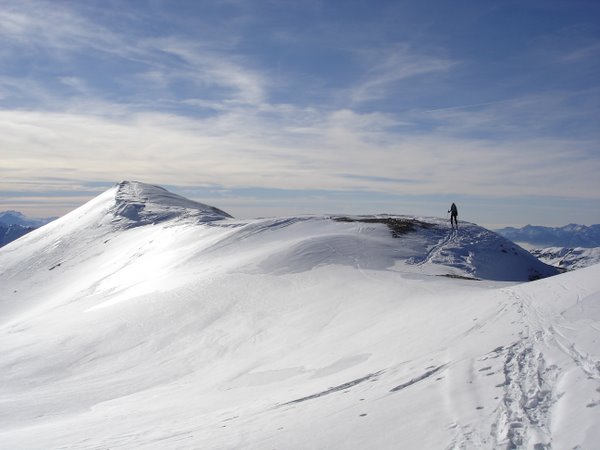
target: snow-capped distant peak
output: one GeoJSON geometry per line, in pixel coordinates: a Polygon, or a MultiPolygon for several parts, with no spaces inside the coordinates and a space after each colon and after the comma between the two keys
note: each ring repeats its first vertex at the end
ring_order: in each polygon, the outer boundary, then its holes
{"type": "Polygon", "coordinates": [[[22,212],[11,210],[0,212],[0,223],[7,225],[18,225],[26,227],[32,227],[36,228],[46,224],[55,219],[53,218],[32,218],[25,216],[22,212]]]}
{"type": "Polygon", "coordinates": [[[522,228],[517,228],[509,227],[496,230],[496,232],[515,242],[527,244],[534,247],[582,247],[591,248],[600,246],[600,224],[588,226],[575,224],[569,224],[562,227],[551,227],[528,225],[522,228]]]}
{"type": "Polygon", "coordinates": [[[24,220],[26,219],[23,213],[22,213],[18,211],[11,210],[6,211],[0,212],[0,220],[3,220],[8,222],[8,220],[24,220]]]}
{"type": "Polygon", "coordinates": [[[530,253],[545,263],[557,267],[568,270],[573,270],[591,266],[592,265],[600,263],[600,247],[588,248],[577,247],[573,248],[569,247],[546,247],[548,248],[531,249],[530,253]]]}
{"type": "Polygon", "coordinates": [[[117,184],[114,207],[110,211],[115,215],[115,222],[130,227],[160,222],[178,217],[185,218],[192,218],[204,222],[219,220],[233,217],[221,210],[205,204],[193,201],[168,191],[164,188],[135,181],[123,181],[117,184]]]}

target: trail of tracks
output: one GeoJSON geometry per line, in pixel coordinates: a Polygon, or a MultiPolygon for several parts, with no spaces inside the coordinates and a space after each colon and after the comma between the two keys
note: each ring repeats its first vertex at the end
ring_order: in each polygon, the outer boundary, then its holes
{"type": "Polygon", "coordinates": [[[440,239],[436,245],[429,249],[425,256],[418,258],[413,258],[407,261],[410,265],[411,264],[418,266],[424,265],[433,261],[434,262],[442,253],[447,246],[456,239],[457,234],[457,230],[450,230],[440,239]]]}
{"type": "MultiPolygon", "coordinates": [[[[493,448],[547,450],[556,449],[556,430],[552,425],[559,417],[557,403],[566,401],[567,408],[590,408],[597,405],[596,401],[578,405],[571,402],[581,400],[581,393],[589,389],[589,398],[595,398],[595,392],[600,392],[600,361],[576,346],[570,334],[573,329],[568,321],[557,312],[546,310],[542,304],[537,304],[517,289],[508,289],[511,300],[506,305],[504,318],[519,328],[513,342],[498,347],[486,354],[472,359],[470,365],[466,362],[452,367],[458,379],[465,378],[472,384],[473,403],[461,405],[462,410],[475,407],[480,400],[477,396],[495,391],[498,402],[494,411],[487,416],[484,412],[475,419],[460,420],[451,425],[456,434],[446,449],[493,448]],[[578,377],[571,379],[586,380],[588,387],[564,385],[564,379],[578,373],[578,377]],[[578,390],[579,394],[574,394],[567,400],[562,398],[567,388],[578,390]]],[[[485,319],[484,323],[491,325],[502,318],[498,316],[485,319]]],[[[583,398],[588,399],[588,393],[583,398]]]]}
{"type": "Polygon", "coordinates": [[[515,303],[522,318],[524,327],[520,334],[520,339],[504,351],[504,393],[495,428],[496,437],[499,444],[506,444],[508,449],[533,448],[537,450],[548,450],[553,448],[550,428],[554,406],[563,394],[557,390],[559,378],[567,373],[565,367],[548,363],[548,355],[562,354],[572,361],[571,367],[581,370],[588,379],[600,380],[600,362],[588,354],[578,349],[568,336],[559,330],[567,325],[562,317],[539,309],[527,299],[513,292],[515,303]]]}

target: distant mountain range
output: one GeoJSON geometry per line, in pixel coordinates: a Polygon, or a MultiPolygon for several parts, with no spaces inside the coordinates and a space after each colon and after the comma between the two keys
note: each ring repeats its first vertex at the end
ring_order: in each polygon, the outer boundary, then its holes
{"type": "Polygon", "coordinates": [[[524,227],[518,228],[509,227],[495,230],[498,233],[510,240],[519,243],[526,243],[538,247],[582,247],[587,248],[600,247],[600,224],[597,224],[589,226],[572,224],[561,227],[549,227],[528,225],[524,227]]]}
{"type": "Polygon", "coordinates": [[[54,218],[50,218],[38,219],[26,217],[25,215],[17,211],[4,211],[0,213],[0,247],[1,247],[17,239],[33,230],[54,220],[54,218]]]}

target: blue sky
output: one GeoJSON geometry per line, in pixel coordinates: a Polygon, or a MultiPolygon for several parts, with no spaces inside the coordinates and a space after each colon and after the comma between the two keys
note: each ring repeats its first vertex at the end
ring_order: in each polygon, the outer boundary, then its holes
{"type": "Polygon", "coordinates": [[[16,209],[34,216],[60,215],[76,207],[123,178],[158,184],[241,217],[315,213],[390,213],[444,216],[450,202],[457,201],[461,218],[489,226],[535,224],[600,223],[600,3],[596,1],[509,0],[487,1],[377,1],[262,0],[0,1],[0,210],[16,209]]]}

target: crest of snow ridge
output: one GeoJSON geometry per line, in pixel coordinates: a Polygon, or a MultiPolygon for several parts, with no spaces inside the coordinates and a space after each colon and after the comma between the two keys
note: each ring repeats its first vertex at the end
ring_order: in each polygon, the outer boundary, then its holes
{"type": "Polygon", "coordinates": [[[115,218],[115,222],[127,228],[156,223],[177,218],[187,218],[201,222],[209,222],[233,217],[218,208],[190,200],[176,194],[172,193],[161,187],[133,181],[123,181],[118,183],[115,198],[115,203],[111,211],[115,218]]]}

